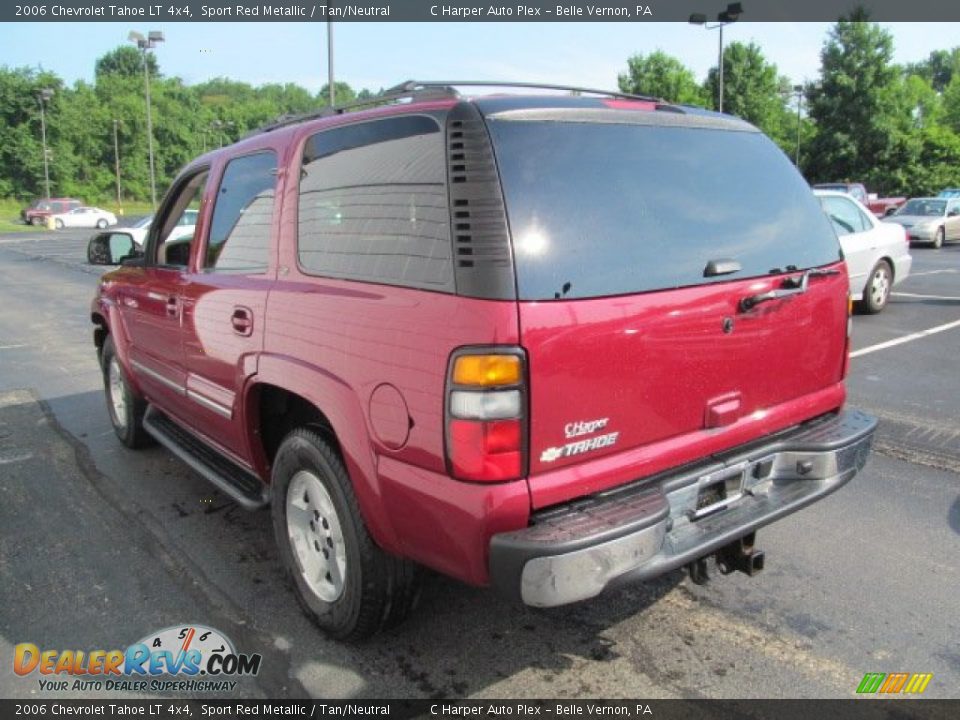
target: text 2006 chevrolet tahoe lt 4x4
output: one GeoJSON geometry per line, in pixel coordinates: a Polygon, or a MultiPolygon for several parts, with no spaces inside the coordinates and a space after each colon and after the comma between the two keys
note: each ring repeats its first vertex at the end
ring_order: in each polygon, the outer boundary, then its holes
{"type": "Polygon", "coordinates": [[[775,145],[753,127],[732,117],[626,95],[505,95],[465,98],[451,88],[410,82],[379,102],[410,98],[351,113],[336,111],[281,123],[190,163],[173,183],[150,230],[144,252],[103,277],[92,309],[112,424],[130,448],[155,438],[246,508],[271,505],[277,541],[301,602],[321,626],[336,637],[361,637],[405,616],[416,598],[417,568],[423,565],[475,585],[493,585],[532,606],[553,606],[591,598],[610,586],[651,577],[716,556],[723,569],[759,570],[764,557],[752,548],[755,530],[845,485],[866,463],[876,420],[844,406],[850,326],[846,271],[838,242],[805,182],[775,145]],[[177,237],[177,219],[191,207],[200,211],[193,236],[177,237]]]}

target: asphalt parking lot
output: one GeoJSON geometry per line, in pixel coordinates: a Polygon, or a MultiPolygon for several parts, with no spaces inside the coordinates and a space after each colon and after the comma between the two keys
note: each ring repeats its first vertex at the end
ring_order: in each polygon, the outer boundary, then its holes
{"type": "MultiPolygon", "coordinates": [[[[135,453],[119,446],[108,423],[87,312],[100,269],[84,265],[87,230],[0,235],[0,606],[0,657],[10,657],[15,643],[32,642],[50,648],[120,648],[163,627],[192,621],[221,629],[244,651],[264,654],[260,676],[242,681],[230,696],[277,697],[852,697],[865,672],[933,672],[928,697],[960,697],[960,374],[960,245],[913,249],[914,269],[881,315],[854,317],[854,350],[848,383],[850,403],[881,417],[876,449],[864,472],[839,493],[759,533],[757,545],[766,551],[767,569],[755,579],[736,573],[697,587],[681,572],[571,607],[542,612],[516,607],[490,593],[429,576],[418,610],[406,624],[361,645],[343,645],[326,639],[302,616],[280,570],[267,513],[245,513],[160,448],[135,453]]],[[[0,668],[0,697],[44,697],[35,679],[17,678],[6,661],[0,668]]]]}

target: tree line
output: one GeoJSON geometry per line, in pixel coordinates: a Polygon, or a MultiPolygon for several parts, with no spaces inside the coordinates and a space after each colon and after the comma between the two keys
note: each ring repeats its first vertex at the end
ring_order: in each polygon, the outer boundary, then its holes
{"type": "MultiPolygon", "coordinates": [[[[81,80],[69,87],[53,73],[31,68],[0,68],[0,196],[22,199],[45,196],[40,103],[41,90],[54,91],[44,103],[51,195],[81,198],[90,203],[111,204],[116,200],[116,160],[119,155],[121,195],[124,201],[150,199],[149,155],[147,143],[144,62],[149,73],[157,189],[162,192],[182,166],[201,153],[232,142],[281,116],[309,112],[328,104],[329,91],[325,85],[316,95],[293,83],[254,86],[222,77],[190,86],[177,77],[163,77],[153,53],[142,54],[134,47],[120,47],[97,59],[93,84],[81,80]]],[[[355,92],[348,84],[335,83],[335,102],[339,104],[372,96],[370,91],[355,92]]]]}
{"type": "MultiPolygon", "coordinates": [[[[202,152],[233,141],[280,116],[313,111],[327,104],[327,87],[314,94],[292,83],[254,86],[220,77],[194,86],[161,74],[155,55],[120,46],[96,61],[94,83],[79,81],[68,87],[56,74],[37,69],[0,67],[0,197],[28,198],[45,195],[40,110],[41,101],[45,113],[51,194],[105,204],[116,198],[115,162],[119,156],[122,199],[147,200],[150,194],[144,90],[145,62],[150,81],[157,183],[161,191],[183,165],[202,152]],[[41,90],[53,90],[48,99],[39,100],[41,90]]],[[[871,190],[886,194],[921,195],[960,185],[960,47],[934,51],[922,62],[906,65],[893,64],[893,39],[890,33],[858,11],[834,24],[822,46],[820,77],[797,89],[764,55],[756,43],[731,42],[724,50],[724,110],[757,125],[795,159],[808,181],[863,181],[871,190]]],[[[719,95],[718,67],[711,68],[703,84],[677,59],[660,51],[631,56],[618,80],[620,90],[659,97],[672,102],[716,108],[719,95]]],[[[337,104],[373,96],[369,90],[356,91],[344,82],[334,85],[337,104]]]]}
{"type": "MultiPolygon", "coordinates": [[[[820,77],[802,86],[795,86],[768,61],[755,43],[731,42],[724,50],[724,111],[750,121],[773,139],[791,159],[798,159],[799,168],[811,183],[838,181],[864,182],[870,190],[883,194],[917,196],[935,194],[947,186],[960,187],[960,48],[932,51],[925,61],[904,65],[893,64],[893,36],[878,24],[869,22],[864,11],[857,11],[833,25],[822,47],[820,77]]],[[[717,67],[712,68],[703,84],[697,82],[693,73],[673,56],[658,51],[629,58],[627,71],[618,77],[621,91],[657,96],[678,103],[716,108],[719,84],[717,67]]]]}

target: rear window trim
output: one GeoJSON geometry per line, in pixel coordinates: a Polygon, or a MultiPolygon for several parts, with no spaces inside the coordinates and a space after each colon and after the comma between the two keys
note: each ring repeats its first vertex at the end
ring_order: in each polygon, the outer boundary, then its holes
{"type": "MultiPolygon", "coordinates": [[[[326,125],[306,125],[302,136],[296,144],[296,152],[294,159],[297,174],[296,191],[296,212],[294,256],[295,267],[301,276],[342,283],[347,287],[357,283],[416,292],[427,292],[445,296],[458,295],[455,285],[453,289],[434,287],[423,287],[374,279],[342,277],[318,272],[305,266],[301,260],[299,216],[304,163],[303,161],[307,146],[314,136],[330,131],[404,117],[424,117],[433,121],[438,125],[440,134],[443,135],[449,110],[445,110],[404,112],[367,117],[326,125]]],[[[448,177],[445,181],[445,187],[449,185],[448,177]]],[[[448,215],[453,214],[448,206],[448,215]]],[[[445,151],[445,162],[449,161],[445,151]]]]}

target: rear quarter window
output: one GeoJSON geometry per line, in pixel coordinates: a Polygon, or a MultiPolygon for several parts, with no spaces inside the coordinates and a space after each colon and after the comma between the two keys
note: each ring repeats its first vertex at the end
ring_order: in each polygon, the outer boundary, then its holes
{"type": "Polygon", "coordinates": [[[298,232],[299,263],[306,272],[317,275],[452,292],[453,275],[447,190],[444,136],[435,118],[418,115],[371,121],[324,131],[309,138],[304,149],[299,189],[298,232]]]}

